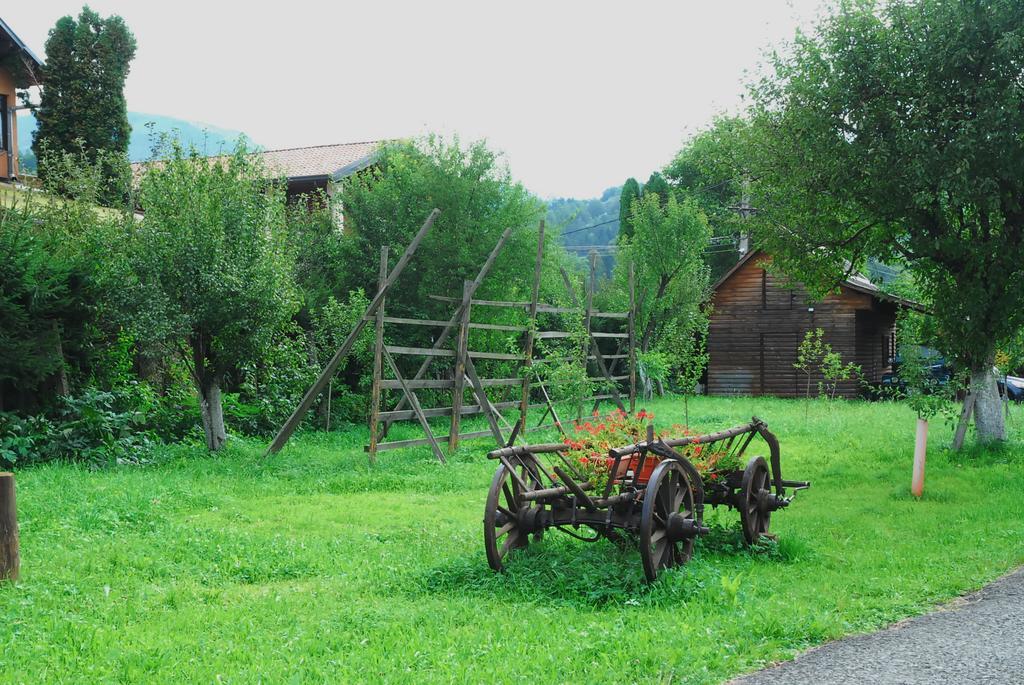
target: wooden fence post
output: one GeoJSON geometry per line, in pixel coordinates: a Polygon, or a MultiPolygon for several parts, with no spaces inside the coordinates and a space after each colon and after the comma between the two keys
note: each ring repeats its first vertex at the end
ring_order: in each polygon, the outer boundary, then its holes
{"type": "MultiPolygon", "coordinates": [[[[381,392],[383,341],[383,333],[385,310],[385,299],[382,298],[376,313],[375,324],[375,340],[369,430],[370,434],[368,454],[370,463],[374,464],[376,460],[381,392]]],[[[378,288],[378,293],[383,291],[388,272],[388,258],[389,248],[386,244],[381,246],[378,288]]]]}
{"type": "Polygon", "coordinates": [[[633,262],[631,261],[629,267],[629,297],[628,330],[629,342],[628,346],[630,386],[629,409],[631,415],[635,412],[636,394],[636,367],[635,344],[635,310],[636,306],[635,295],[635,271],[633,262]]]}
{"type": "MultiPolygon", "coordinates": [[[[594,342],[591,336],[591,324],[596,266],[597,253],[592,249],[589,254],[590,270],[587,284],[585,302],[584,325],[588,342],[591,343],[590,348],[594,347],[594,342]]],[[[582,401],[578,404],[577,411],[577,423],[582,422],[583,405],[582,401]]],[[[589,377],[589,363],[585,362],[585,367],[589,377]]],[[[595,406],[600,402],[598,401],[595,406]]]]}
{"type": "Polygon", "coordinates": [[[19,539],[16,511],[14,474],[9,472],[0,472],[0,581],[6,580],[17,581],[19,577],[20,566],[19,539]]]}
{"type": "Polygon", "coordinates": [[[524,373],[520,414],[519,429],[513,433],[512,442],[518,432],[525,435],[527,427],[527,413],[529,406],[530,380],[530,370],[532,366],[533,348],[536,326],[540,282],[544,250],[545,221],[541,220],[539,225],[538,236],[538,244],[535,263],[535,268],[529,312],[530,323],[526,339],[524,359],[525,373],[524,373]]]}
{"type": "Polygon", "coordinates": [[[461,318],[457,337],[455,363],[453,382],[452,412],[449,435],[449,452],[453,453],[458,448],[461,416],[464,398],[466,371],[466,358],[468,351],[468,337],[472,296],[475,289],[472,281],[466,280],[464,284],[463,295],[461,307],[461,318]]]}

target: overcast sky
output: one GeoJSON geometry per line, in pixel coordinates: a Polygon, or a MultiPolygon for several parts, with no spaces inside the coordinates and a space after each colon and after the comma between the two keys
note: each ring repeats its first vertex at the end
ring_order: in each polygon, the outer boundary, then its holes
{"type": "MultiPolygon", "coordinates": [[[[710,0],[666,2],[487,1],[457,2],[307,1],[238,3],[215,0],[91,0],[90,6],[101,14],[121,14],[137,38],[138,51],[125,89],[130,110],[184,118],[244,132],[267,149],[412,136],[434,131],[459,134],[464,140],[483,138],[503,152],[515,177],[541,196],[591,197],[633,175],[642,179],[668,162],[687,136],[707,125],[716,113],[740,107],[745,74],[757,66],[767,48],[789,39],[819,13],[823,0],[710,0]]],[[[6,6],[0,15],[41,58],[48,31],[60,16],[79,12],[81,0],[28,0],[6,6]]]]}

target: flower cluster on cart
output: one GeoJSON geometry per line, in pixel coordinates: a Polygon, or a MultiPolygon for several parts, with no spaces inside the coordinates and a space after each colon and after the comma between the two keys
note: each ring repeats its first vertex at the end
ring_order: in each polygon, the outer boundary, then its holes
{"type": "MultiPolygon", "coordinates": [[[[563,439],[566,448],[563,453],[580,478],[591,483],[597,492],[603,492],[610,478],[620,481],[628,472],[640,467],[638,456],[620,462],[617,473],[612,474],[615,459],[609,456],[609,450],[646,441],[648,424],[655,418],[654,414],[642,409],[633,416],[619,408],[605,415],[595,410],[590,420],[573,424],[573,433],[563,439]]],[[[713,482],[723,478],[727,473],[741,468],[738,457],[722,449],[713,449],[703,444],[689,444],[676,449],[690,461],[705,480],[713,482]]],[[[655,432],[655,439],[680,438],[696,434],[678,423],[655,432]]],[[[642,467],[639,481],[644,483],[660,460],[655,454],[648,454],[642,467]]]]}

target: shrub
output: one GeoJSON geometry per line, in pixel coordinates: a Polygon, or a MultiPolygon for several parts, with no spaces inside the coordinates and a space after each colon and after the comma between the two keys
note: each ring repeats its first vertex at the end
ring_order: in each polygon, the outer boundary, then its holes
{"type": "Polygon", "coordinates": [[[0,461],[12,466],[56,460],[82,462],[100,466],[118,463],[139,463],[147,460],[155,438],[145,429],[146,414],[130,406],[131,398],[126,394],[88,388],[79,395],[61,397],[61,405],[53,419],[40,415],[22,418],[10,413],[0,414],[0,461]]]}

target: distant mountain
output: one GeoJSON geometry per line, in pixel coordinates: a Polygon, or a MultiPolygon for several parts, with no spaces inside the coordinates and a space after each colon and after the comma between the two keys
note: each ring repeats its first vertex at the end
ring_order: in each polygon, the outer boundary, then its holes
{"type": "Polygon", "coordinates": [[[583,246],[606,245],[614,243],[619,231],[619,200],[621,193],[621,187],[613,187],[604,191],[600,198],[585,199],[559,198],[548,201],[547,223],[561,228],[562,243],[567,247],[586,252],[583,246]]]}
{"type": "MultiPolygon", "coordinates": [[[[128,153],[131,161],[142,161],[150,157],[152,145],[156,136],[163,133],[175,135],[187,146],[193,145],[204,154],[215,154],[223,150],[230,150],[242,132],[166,116],[134,112],[128,112],[128,117],[132,130],[128,153]]],[[[30,171],[35,169],[36,163],[32,148],[32,136],[37,126],[35,118],[32,114],[23,114],[18,116],[18,143],[25,170],[30,171]]]]}

